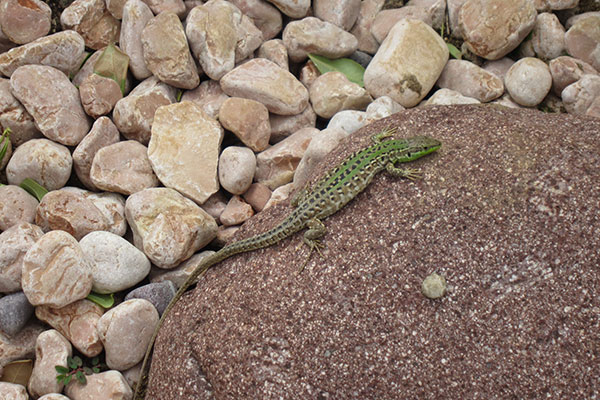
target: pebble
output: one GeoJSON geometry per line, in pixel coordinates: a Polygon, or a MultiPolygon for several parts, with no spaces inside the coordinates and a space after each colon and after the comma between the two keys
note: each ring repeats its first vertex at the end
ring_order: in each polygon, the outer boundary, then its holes
{"type": "Polygon", "coordinates": [[[12,93],[25,107],[32,116],[39,130],[49,139],[67,146],[77,145],[89,131],[91,124],[86,115],[80,101],[79,92],[64,73],[53,67],[38,65],[25,65],[15,70],[10,81],[12,93]]]}
{"type": "Polygon", "coordinates": [[[126,138],[132,140],[136,140],[145,145],[149,142],[151,134],[151,128],[156,110],[161,106],[171,104],[176,102],[176,89],[166,84],[159,81],[156,77],[152,76],[143,81],[137,86],[125,97],[117,102],[114,108],[113,115],[113,121],[122,135],[126,138]]]}
{"type": "Polygon", "coordinates": [[[132,367],[143,359],[145,352],[154,330],[159,320],[159,315],[155,307],[149,301],[142,299],[130,299],[107,311],[97,322],[97,329],[99,336],[103,343],[106,357],[106,363],[109,368],[117,370],[125,370],[132,367]]]}
{"type": "Polygon", "coordinates": [[[95,154],[90,172],[90,178],[94,185],[100,189],[128,195],[135,193],[147,188],[158,186],[159,181],[152,169],[152,166],[148,157],[148,148],[135,140],[129,140],[120,142],[100,148],[95,154]]]}
{"type": "Polygon", "coordinates": [[[119,23],[113,16],[106,12],[105,3],[103,0],[75,0],[67,7],[63,11],[60,16],[61,26],[65,29],[71,29],[79,33],[84,38],[86,46],[95,50],[102,48],[117,41],[119,37],[119,23]]]}
{"type": "Polygon", "coordinates": [[[222,187],[230,193],[236,195],[240,195],[247,191],[252,183],[256,168],[256,157],[251,149],[245,147],[231,146],[224,149],[219,158],[219,181],[222,187]]]}
{"type": "Polygon", "coordinates": [[[460,93],[466,97],[475,99],[480,102],[489,102],[501,96],[504,92],[504,85],[502,80],[496,75],[466,60],[456,60],[454,59],[447,62],[437,82],[437,86],[441,88],[450,89],[460,93]]]}
{"type": "Polygon", "coordinates": [[[273,191],[276,188],[292,181],[295,170],[301,158],[313,137],[315,137],[318,130],[314,128],[304,128],[299,130],[290,136],[257,155],[257,167],[255,177],[256,181],[263,184],[273,191]]]}
{"type": "Polygon", "coordinates": [[[529,49],[521,52],[522,56],[527,57],[535,56],[543,60],[552,60],[562,55],[565,51],[565,30],[556,15],[551,13],[542,13],[537,15],[535,24],[530,39],[523,42],[521,46],[529,49]]]}
{"type": "Polygon", "coordinates": [[[200,83],[198,87],[194,89],[186,91],[182,96],[181,101],[192,101],[201,107],[202,111],[211,117],[217,119],[222,105],[229,97],[229,96],[224,93],[219,83],[211,80],[207,80],[200,83]]]}
{"type": "Polygon", "coordinates": [[[122,51],[129,56],[129,66],[132,73],[137,80],[143,80],[151,76],[152,72],[147,67],[143,57],[143,47],[141,37],[141,32],[149,20],[153,18],[153,13],[146,3],[141,0],[127,0],[121,9],[122,18],[119,44],[122,51]]]}
{"type": "Polygon", "coordinates": [[[552,76],[552,89],[553,93],[560,96],[565,87],[579,80],[586,74],[599,74],[590,64],[569,56],[561,56],[554,59],[549,62],[549,69],[552,76]]]}
{"type": "Polygon", "coordinates": [[[584,61],[589,64],[597,70],[600,70],[600,31],[597,26],[600,26],[600,15],[593,15],[580,20],[573,24],[566,33],[564,38],[566,49],[568,54],[584,61]]]}
{"type": "Polygon", "coordinates": [[[161,81],[173,87],[185,89],[192,89],[199,85],[199,78],[196,65],[189,49],[183,26],[177,15],[172,12],[164,12],[157,15],[147,22],[141,33],[144,60],[149,70],[161,81]]]}
{"type": "Polygon", "coordinates": [[[34,222],[36,210],[38,203],[37,199],[19,186],[13,185],[7,185],[3,186],[0,186],[0,230],[6,231],[11,227],[21,222],[25,222],[30,223],[34,222]]]}
{"type": "Polygon", "coordinates": [[[313,8],[314,16],[320,19],[331,23],[339,27],[345,31],[349,31],[355,23],[360,12],[361,0],[313,0],[313,8]]]}
{"type": "Polygon", "coordinates": [[[564,106],[569,113],[578,114],[585,114],[597,98],[600,97],[600,75],[584,75],[582,78],[568,86],[563,90],[561,95],[564,106]]]}
{"type": "Polygon", "coordinates": [[[64,186],[70,177],[73,160],[67,147],[47,139],[32,139],[17,148],[14,152],[6,168],[6,174],[8,181],[11,185],[18,185],[26,178],[31,178],[48,190],[55,190],[64,186]]]}
{"type": "Polygon", "coordinates": [[[323,74],[316,78],[309,90],[310,101],[316,114],[323,118],[330,118],[336,113],[343,110],[365,110],[368,105],[373,100],[366,90],[354,82],[350,82],[346,76],[340,72],[332,71],[323,74]]]}
{"type": "Polygon", "coordinates": [[[50,192],[44,196],[37,209],[36,214],[36,224],[41,227],[44,231],[61,230],[67,232],[76,239],[79,240],[90,232],[109,229],[109,224],[103,214],[90,199],[86,198],[79,193],[63,189],[58,189],[50,192]]]}
{"type": "Polygon", "coordinates": [[[32,321],[23,328],[19,334],[12,337],[0,334],[0,375],[5,366],[12,361],[27,359],[32,359],[35,354],[35,346],[36,340],[40,333],[46,329],[41,324],[32,321]]]}
{"type": "Polygon", "coordinates": [[[127,229],[125,217],[125,202],[124,197],[116,193],[105,192],[97,193],[74,187],[64,187],[62,190],[74,193],[92,202],[93,204],[102,214],[107,225],[106,230],[120,236],[124,236],[127,229]]]}
{"type": "Polygon", "coordinates": [[[254,212],[251,206],[243,200],[240,196],[234,195],[227,204],[225,208],[220,216],[220,220],[223,226],[225,227],[237,225],[240,225],[254,215],[254,212]]]}
{"type": "Polygon", "coordinates": [[[428,298],[433,299],[437,299],[443,297],[446,292],[447,285],[444,277],[436,273],[432,273],[423,280],[422,285],[422,293],[428,298]]]}
{"type": "Polygon", "coordinates": [[[25,2],[17,0],[4,0],[0,6],[0,23],[3,32],[9,40],[17,44],[25,44],[44,36],[50,31],[51,25],[51,9],[46,3],[40,0],[29,0],[25,2]]]}
{"type": "Polygon", "coordinates": [[[252,206],[253,209],[257,212],[262,211],[271,196],[271,190],[265,185],[258,183],[253,183],[243,194],[242,196],[245,201],[252,206]]]}
{"type": "Polygon", "coordinates": [[[535,24],[537,13],[532,1],[528,0],[468,0],[461,6],[458,18],[459,28],[465,41],[466,47],[475,54],[489,60],[495,60],[503,57],[516,48],[531,31],[535,24]]]}
{"type": "Polygon", "coordinates": [[[160,316],[162,314],[175,294],[177,289],[171,280],[164,280],[166,281],[152,283],[138,287],[127,294],[124,299],[125,301],[133,299],[143,299],[148,301],[154,305],[160,316]]]}
{"type": "Polygon", "coordinates": [[[126,204],[126,218],[133,232],[134,244],[138,249],[142,250],[152,263],[161,268],[169,269],[175,267],[201,248],[205,246],[216,236],[217,226],[215,220],[192,201],[186,198],[173,189],[165,188],[153,188],[143,190],[128,197],[126,204]]]}
{"type": "Polygon", "coordinates": [[[219,110],[219,121],[224,128],[232,132],[247,146],[253,151],[258,152],[265,150],[267,148],[271,134],[271,127],[269,119],[269,112],[263,104],[254,100],[235,97],[230,97],[223,102],[219,110]]]}
{"type": "Polygon", "coordinates": [[[23,266],[23,258],[27,252],[40,237],[44,234],[41,228],[27,222],[21,222],[10,227],[0,234],[0,293],[11,293],[21,290],[21,277],[23,266]]]}
{"type": "Polygon", "coordinates": [[[23,292],[16,292],[0,298],[0,331],[9,336],[13,336],[20,332],[27,322],[33,313],[34,309],[27,299],[23,292]]]}
{"type": "Polygon", "coordinates": [[[288,55],[287,49],[281,39],[274,39],[263,42],[258,50],[257,55],[260,58],[264,58],[269,60],[275,63],[280,67],[285,70],[289,70],[288,55]]]}
{"type": "Polygon", "coordinates": [[[82,83],[79,88],[80,97],[81,103],[86,114],[95,119],[107,114],[111,112],[118,100],[122,98],[123,94],[119,85],[115,80],[92,73],[82,83]]]}
{"type": "Polygon", "coordinates": [[[179,192],[200,204],[205,201],[218,190],[217,170],[219,151],[223,136],[223,129],[215,119],[206,115],[196,103],[188,101],[181,102],[161,107],[156,111],[152,128],[152,135],[148,146],[147,153],[152,169],[162,184],[179,192]]]}
{"type": "Polygon", "coordinates": [[[379,42],[375,38],[371,31],[373,21],[378,12],[379,12],[384,4],[384,2],[380,0],[363,0],[361,3],[359,13],[356,22],[350,31],[357,39],[358,43],[358,50],[371,54],[375,54],[379,46],[379,42]]]}
{"type": "Polygon", "coordinates": [[[505,78],[505,82],[506,88],[512,99],[519,104],[528,107],[539,105],[550,91],[552,84],[552,78],[548,66],[544,62],[537,58],[527,57],[519,60],[507,71],[505,78]]]}
{"type": "Polygon", "coordinates": [[[150,262],[146,256],[132,244],[123,238],[110,232],[99,231],[89,233],[82,238],[79,243],[91,266],[92,282],[92,290],[97,293],[115,293],[132,287],[145,278],[150,271],[150,262]]]}
{"type": "Polygon", "coordinates": [[[309,104],[302,113],[290,116],[270,114],[269,118],[271,127],[270,143],[277,143],[299,130],[305,128],[315,127],[317,116],[310,104],[309,104]]]}
{"type": "MultiPolygon", "coordinates": [[[[328,122],[327,129],[333,128],[337,128],[342,129],[348,133],[352,133],[356,131],[365,126],[368,120],[366,112],[362,111],[348,110],[338,111],[328,122]]],[[[388,96],[383,96],[379,98],[387,97],[388,96]]]]}
{"type": "Polygon", "coordinates": [[[54,307],[62,307],[84,298],[90,293],[92,285],[92,277],[89,263],[75,238],[66,232],[62,231],[52,231],[45,234],[34,243],[27,252],[23,260],[22,278],[21,280],[22,288],[30,303],[35,306],[42,305],[48,305],[54,307]]]}
{"type": "Polygon", "coordinates": [[[333,24],[314,17],[307,17],[301,20],[290,22],[283,31],[282,36],[283,42],[287,49],[290,60],[296,62],[300,62],[305,60],[309,53],[320,55],[332,59],[346,57],[353,53],[358,47],[358,41],[353,35],[333,24]]]}
{"type": "Polygon", "coordinates": [[[379,11],[376,15],[372,23],[370,30],[376,41],[380,43],[383,42],[395,24],[400,21],[406,19],[413,19],[420,20],[430,26],[432,25],[432,20],[424,8],[406,5],[400,8],[387,9],[379,11]]]}
{"type": "Polygon", "coordinates": [[[302,188],[306,183],[310,175],[321,163],[327,154],[337,146],[341,141],[349,135],[349,133],[339,128],[328,128],[323,130],[311,140],[299,163],[293,178],[293,183],[296,188],[302,188]]]}
{"type": "Polygon", "coordinates": [[[404,107],[412,107],[419,103],[434,85],[448,60],[449,54],[446,44],[434,30],[422,21],[409,19],[402,20],[395,25],[381,45],[378,51],[365,71],[364,78],[365,87],[371,96],[375,98],[386,95],[404,107]],[[417,48],[414,43],[420,43],[417,48]]]}
{"type": "Polygon", "coordinates": [[[480,104],[481,102],[476,99],[471,97],[465,96],[459,92],[451,89],[443,88],[433,93],[433,94],[425,103],[425,105],[439,105],[462,104],[480,104]]]}
{"type": "Polygon", "coordinates": [[[104,311],[99,305],[87,299],[83,299],[70,304],[64,307],[57,308],[46,306],[39,306],[35,308],[35,313],[37,318],[47,323],[59,332],[70,341],[75,348],[88,357],[93,357],[101,353],[103,347],[98,335],[96,328],[99,318],[103,315],[104,311]]]}
{"type": "Polygon", "coordinates": [[[40,400],[70,400],[69,398],[61,394],[57,393],[51,393],[42,396],[37,399],[40,400]]]}
{"type": "Polygon", "coordinates": [[[0,393],[2,393],[2,400],[28,400],[29,398],[27,391],[25,387],[19,384],[12,383],[6,382],[0,382],[0,393]]]}
{"type": "MultiPolygon", "coordinates": [[[[4,129],[8,128],[11,130],[10,141],[13,147],[17,147],[29,140],[44,137],[35,125],[33,118],[26,110],[22,104],[13,96],[10,87],[10,80],[0,78],[0,124],[4,129]]],[[[9,156],[5,155],[5,159],[2,160],[2,164],[8,162],[9,156]]]]}
{"type": "Polygon", "coordinates": [[[153,269],[151,276],[151,283],[172,282],[177,289],[183,285],[183,284],[189,277],[204,258],[216,252],[214,251],[207,250],[198,252],[175,268],[170,270],[153,269]]]}
{"type": "Polygon", "coordinates": [[[95,400],[108,399],[106,398],[122,400],[132,399],[133,395],[133,391],[123,376],[119,371],[111,370],[91,375],[86,377],[87,384],[83,385],[79,384],[76,380],[72,380],[65,388],[64,393],[72,400],[86,399],[95,400]]]}
{"type": "Polygon", "coordinates": [[[89,132],[82,140],[75,149],[72,154],[73,162],[73,166],[79,180],[90,190],[98,190],[91,180],[90,175],[93,159],[98,150],[109,145],[119,142],[119,131],[109,117],[104,116],[96,119],[89,132]]]}
{"type": "Polygon", "coordinates": [[[307,89],[290,73],[271,61],[264,59],[252,59],[228,72],[220,81],[221,87],[227,95],[255,100],[264,104],[270,112],[282,115],[294,115],[303,111],[308,104],[309,97],[307,89]]]}
{"type": "Polygon", "coordinates": [[[53,67],[61,71],[66,74],[76,71],[80,65],[84,54],[85,44],[84,39],[76,32],[67,30],[50,35],[42,37],[24,45],[11,49],[8,51],[0,54],[0,72],[5,76],[10,77],[16,69],[22,66],[30,64],[38,64],[53,67]]]}
{"type": "Polygon", "coordinates": [[[242,14],[236,6],[223,0],[212,0],[201,6],[194,7],[188,14],[185,31],[191,50],[201,66],[203,71],[213,80],[218,80],[235,67],[236,49],[238,42],[237,25],[241,22],[242,14]]]}
{"type": "Polygon", "coordinates": [[[72,347],[69,341],[56,330],[52,329],[42,332],[37,338],[35,348],[36,355],[31,377],[28,383],[28,390],[31,395],[36,398],[51,393],[61,393],[64,387],[63,382],[59,383],[56,378],[57,374],[55,367],[60,366],[67,367],[67,357],[72,356],[72,347]]]}

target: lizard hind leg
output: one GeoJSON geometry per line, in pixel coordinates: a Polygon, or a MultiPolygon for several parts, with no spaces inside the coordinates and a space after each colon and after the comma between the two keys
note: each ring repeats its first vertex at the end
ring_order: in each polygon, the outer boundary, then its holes
{"type": "Polygon", "coordinates": [[[382,140],[391,137],[396,133],[397,129],[398,128],[392,127],[388,127],[383,130],[383,131],[372,136],[371,140],[375,143],[381,143],[382,140]]]}
{"type": "Polygon", "coordinates": [[[316,218],[311,218],[307,223],[308,228],[305,232],[303,237],[303,241],[309,248],[309,252],[299,271],[299,273],[303,271],[310,258],[314,249],[317,251],[322,258],[323,256],[320,249],[325,247],[324,246],[319,239],[325,235],[327,231],[326,227],[320,220],[316,218]]]}

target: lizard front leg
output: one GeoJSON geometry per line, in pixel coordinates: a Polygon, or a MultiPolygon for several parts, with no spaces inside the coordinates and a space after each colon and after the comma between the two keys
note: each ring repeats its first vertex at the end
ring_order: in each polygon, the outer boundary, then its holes
{"type": "Polygon", "coordinates": [[[388,162],[386,165],[386,170],[394,176],[403,178],[407,178],[413,180],[421,178],[421,174],[419,170],[411,169],[407,168],[407,169],[396,167],[393,162],[388,162]]]}

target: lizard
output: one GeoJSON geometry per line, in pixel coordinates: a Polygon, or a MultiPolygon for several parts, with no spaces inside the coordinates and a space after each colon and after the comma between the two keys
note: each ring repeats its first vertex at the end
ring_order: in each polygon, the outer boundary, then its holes
{"type": "Polygon", "coordinates": [[[223,260],[236,254],[247,252],[270,246],[305,228],[303,242],[310,247],[306,262],[313,251],[323,247],[319,240],[327,231],[322,220],[338,211],[367,187],[378,172],[385,170],[394,176],[413,180],[419,177],[418,171],[411,169],[403,169],[396,166],[397,163],[404,163],[416,160],[439,149],[442,145],[438,140],[424,136],[386,140],[394,135],[395,129],[386,129],[372,136],[373,144],[350,155],[340,164],[329,171],[313,185],[310,190],[306,187],[299,191],[290,202],[294,210],[280,223],[266,232],[235,242],[204,258],[180,287],[165,309],[152,335],[144,357],[135,393],[134,400],[141,400],[144,396],[150,357],[155,339],[168,313],[188,288],[195,283],[209,268],[223,260]]]}

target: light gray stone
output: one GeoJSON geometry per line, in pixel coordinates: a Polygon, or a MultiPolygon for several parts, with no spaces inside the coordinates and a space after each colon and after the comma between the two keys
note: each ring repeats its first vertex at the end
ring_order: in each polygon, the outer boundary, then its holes
{"type": "Polygon", "coordinates": [[[132,367],[143,359],[146,349],[151,338],[155,327],[158,323],[159,315],[155,307],[149,301],[141,299],[128,300],[109,310],[98,320],[97,331],[104,345],[106,356],[106,363],[109,368],[119,370],[125,370],[132,367]]]}
{"type": "Polygon", "coordinates": [[[489,72],[469,61],[452,59],[447,62],[437,82],[437,86],[456,91],[467,97],[473,98],[481,102],[488,102],[501,96],[504,92],[504,85],[502,79],[490,72],[489,72]]]}
{"type": "Polygon", "coordinates": [[[219,158],[219,166],[218,170],[219,176],[219,181],[222,187],[230,193],[240,195],[246,191],[252,183],[256,167],[256,158],[252,150],[245,147],[231,146],[224,149],[219,158]]]}
{"type": "Polygon", "coordinates": [[[152,73],[147,67],[143,55],[143,48],[141,38],[141,33],[146,24],[154,15],[146,3],[140,0],[127,0],[122,9],[122,18],[119,44],[122,50],[129,56],[130,60],[129,68],[136,79],[142,80],[152,75],[152,73]]]}
{"type": "Polygon", "coordinates": [[[314,0],[312,5],[315,17],[333,24],[341,28],[346,31],[349,31],[355,23],[359,15],[361,2],[360,0],[314,0]]]}
{"type": "Polygon", "coordinates": [[[31,223],[34,221],[36,209],[38,205],[38,200],[19,186],[13,185],[6,185],[4,186],[0,186],[0,230],[6,231],[11,227],[21,222],[31,223]]]}
{"type": "Polygon", "coordinates": [[[114,399],[125,400],[132,399],[133,395],[132,390],[123,376],[119,371],[111,370],[91,375],[86,378],[87,382],[86,385],[79,384],[76,379],[72,380],[65,388],[65,392],[68,397],[73,400],[84,399],[114,399]]]}
{"type": "Polygon", "coordinates": [[[345,75],[337,71],[331,71],[323,74],[316,79],[310,87],[309,92],[310,100],[314,110],[317,115],[324,118],[330,118],[336,113],[343,110],[365,110],[368,105],[373,100],[367,91],[354,82],[350,82],[345,75]]]}
{"type": "Polygon", "coordinates": [[[150,262],[144,254],[129,242],[121,237],[112,233],[103,231],[96,231],[88,234],[81,239],[79,244],[90,262],[93,286],[92,291],[99,293],[115,293],[129,288],[137,284],[147,276],[150,270],[150,262]]]}
{"type": "Polygon", "coordinates": [[[33,118],[26,110],[22,104],[13,96],[10,87],[10,80],[0,78],[0,125],[5,129],[11,129],[10,138],[13,147],[16,147],[31,139],[44,137],[35,125],[33,118]]]}
{"type": "Polygon", "coordinates": [[[530,107],[541,103],[550,90],[552,85],[552,78],[548,66],[542,61],[536,58],[527,57],[519,60],[509,69],[505,77],[506,90],[514,101],[521,105],[530,107]]]}

